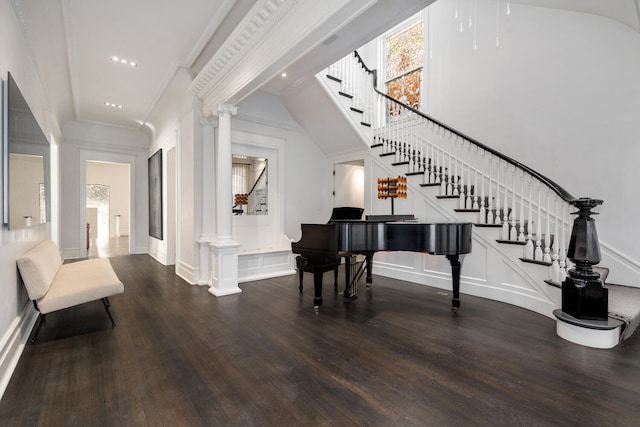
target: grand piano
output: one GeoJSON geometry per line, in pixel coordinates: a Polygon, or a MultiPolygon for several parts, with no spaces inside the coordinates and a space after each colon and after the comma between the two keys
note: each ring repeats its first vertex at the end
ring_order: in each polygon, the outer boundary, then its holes
{"type": "MultiPolygon", "coordinates": [[[[405,251],[426,253],[434,255],[444,255],[449,260],[452,270],[452,286],[453,290],[452,311],[456,313],[460,305],[459,289],[461,264],[460,255],[471,253],[472,224],[452,222],[428,223],[413,220],[413,216],[397,216],[393,215],[367,216],[366,220],[333,218],[338,216],[335,211],[328,224],[302,224],[302,235],[300,241],[292,243],[292,252],[300,255],[308,266],[330,265],[341,258],[345,258],[345,266],[346,284],[343,296],[348,299],[357,298],[357,283],[365,272],[367,287],[372,281],[372,262],[374,253],[380,251],[405,251]],[[357,263],[357,255],[365,256],[363,262],[357,263]]],[[[322,274],[314,274],[314,309],[318,310],[322,303],[322,274]]]]}

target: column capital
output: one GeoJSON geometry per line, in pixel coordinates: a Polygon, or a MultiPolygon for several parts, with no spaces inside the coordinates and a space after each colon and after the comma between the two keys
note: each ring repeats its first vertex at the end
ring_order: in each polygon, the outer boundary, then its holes
{"type": "Polygon", "coordinates": [[[219,104],[216,111],[218,115],[227,114],[233,115],[237,114],[237,107],[233,105],[229,104],[219,104]]]}
{"type": "Polygon", "coordinates": [[[200,120],[200,124],[203,126],[217,127],[218,125],[218,120],[212,117],[202,117],[200,120]]]}

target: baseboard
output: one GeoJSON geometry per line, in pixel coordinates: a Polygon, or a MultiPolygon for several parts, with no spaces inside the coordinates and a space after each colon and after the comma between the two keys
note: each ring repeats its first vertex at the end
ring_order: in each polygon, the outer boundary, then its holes
{"type": "Polygon", "coordinates": [[[0,344],[0,399],[1,399],[8,385],[13,373],[27,342],[38,315],[36,311],[29,302],[25,307],[21,314],[16,318],[8,329],[0,344]]]}
{"type": "Polygon", "coordinates": [[[238,256],[238,282],[240,283],[295,274],[294,259],[290,248],[277,250],[258,251],[249,253],[240,253],[238,256]]]}
{"type": "Polygon", "coordinates": [[[149,246],[149,250],[148,254],[153,258],[160,263],[164,265],[167,265],[166,258],[167,258],[165,249],[164,248],[160,248],[156,246],[149,246]]]}
{"type": "MultiPolygon", "coordinates": [[[[502,302],[521,307],[553,319],[552,311],[558,306],[552,302],[560,299],[560,290],[556,288],[549,290],[554,296],[536,295],[533,289],[526,289],[505,283],[495,286],[480,278],[476,278],[463,275],[461,279],[460,290],[462,305],[464,308],[464,294],[502,302]]],[[[372,273],[380,275],[444,290],[449,294],[452,290],[451,272],[431,271],[417,271],[413,269],[405,269],[374,261],[372,273]]]]}
{"type": "Polygon", "coordinates": [[[180,261],[176,261],[175,266],[175,271],[176,275],[183,279],[190,284],[194,285],[198,284],[199,276],[200,276],[199,271],[190,265],[180,261]]]}

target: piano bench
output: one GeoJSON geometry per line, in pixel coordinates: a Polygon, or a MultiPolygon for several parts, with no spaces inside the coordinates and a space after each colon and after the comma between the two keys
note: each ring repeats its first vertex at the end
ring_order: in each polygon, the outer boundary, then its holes
{"type": "Polygon", "coordinates": [[[338,268],[341,263],[341,258],[330,258],[321,264],[310,263],[308,258],[307,258],[300,255],[296,257],[296,265],[299,275],[299,291],[302,292],[303,288],[303,272],[314,273],[314,286],[318,280],[321,287],[323,273],[332,270],[334,271],[334,288],[337,292],[338,284],[338,268]]]}

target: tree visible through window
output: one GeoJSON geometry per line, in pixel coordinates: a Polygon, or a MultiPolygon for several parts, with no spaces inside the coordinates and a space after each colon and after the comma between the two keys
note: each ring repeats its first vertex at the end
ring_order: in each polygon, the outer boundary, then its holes
{"type": "Polygon", "coordinates": [[[416,109],[420,109],[421,76],[423,64],[423,22],[420,20],[386,38],[386,86],[388,95],[416,109]]]}

